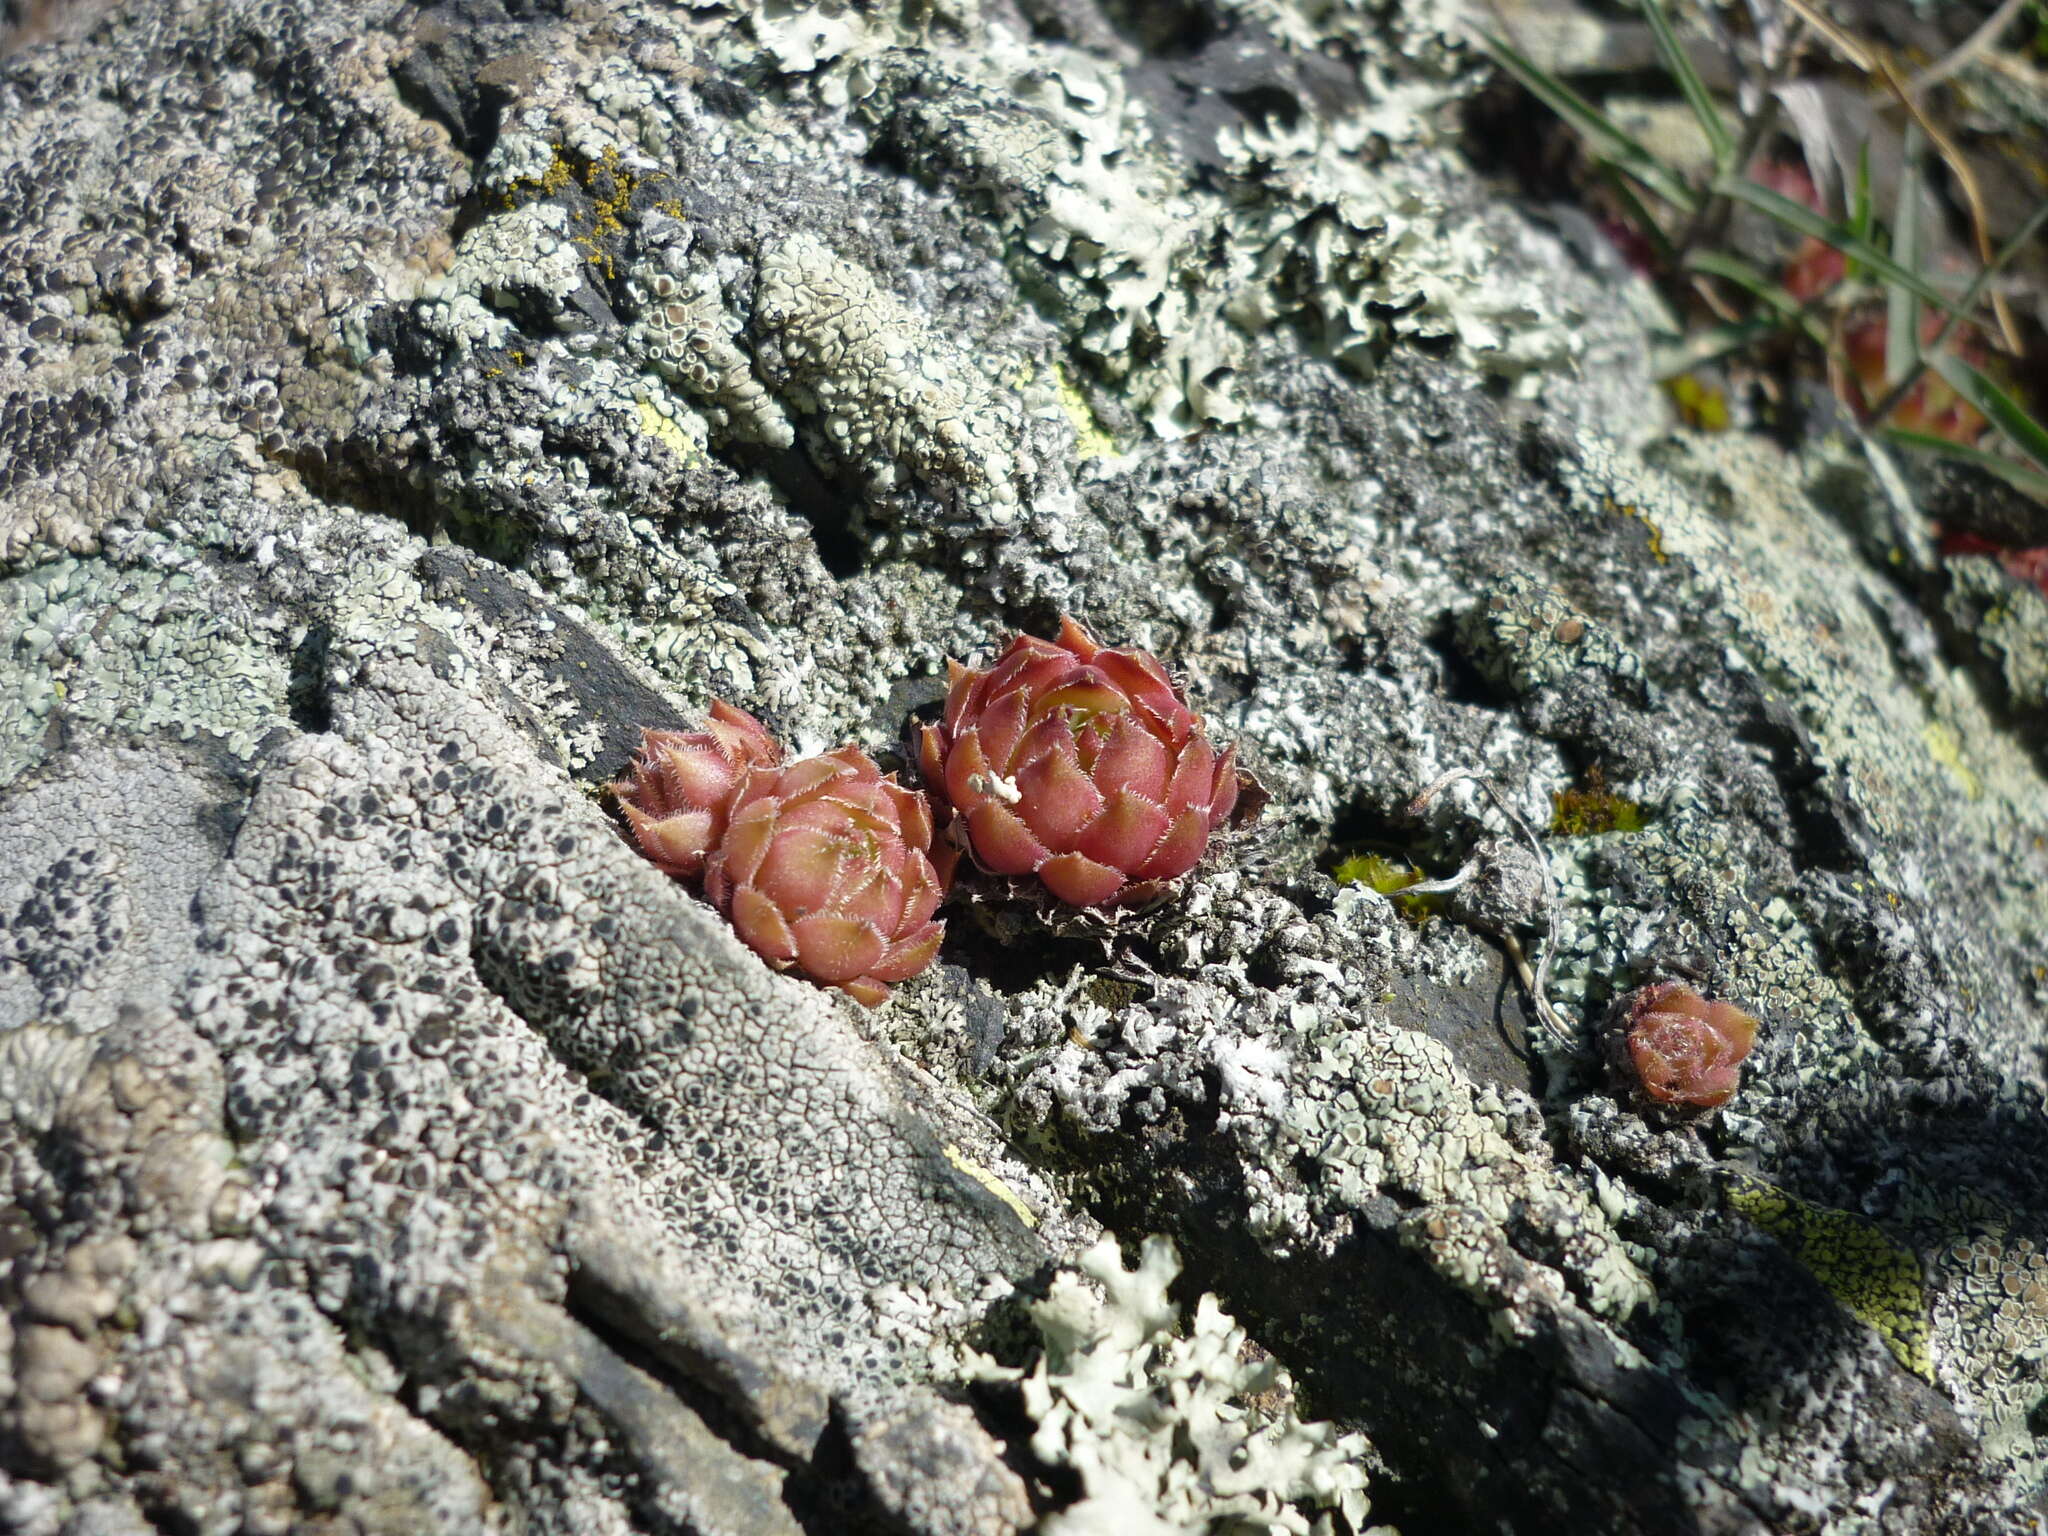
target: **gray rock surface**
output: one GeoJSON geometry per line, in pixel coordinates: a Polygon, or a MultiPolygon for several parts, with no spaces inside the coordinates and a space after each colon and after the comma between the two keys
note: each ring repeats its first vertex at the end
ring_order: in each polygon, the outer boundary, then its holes
{"type": "Polygon", "coordinates": [[[1483,69],[1434,0],[815,4],[131,2],[0,62],[0,1296],[0,1527],[27,1533],[1215,1530],[2028,1531],[2048,1472],[2048,799],[2043,756],[2048,604],[1985,561],[1939,564],[1858,453],[1675,432],[1645,372],[1647,296],[1481,182],[1457,124],[1483,69]],[[753,708],[800,748],[895,744],[944,671],[1064,612],[1167,657],[1273,797],[1167,904],[1105,930],[964,886],[941,963],[874,1014],[770,970],[622,840],[600,801],[643,725],[684,725],[716,695],[753,708]],[[1742,1095],[1709,1121],[1645,1119],[1597,1039],[1616,995],[1679,974],[1763,1019],[1742,1095]],[[1327,871],[1362,848],[1478,877],[1429,922],[1327,871]],[[1552,799],[1594,770],[1642,814],[1639,831],[1552,833],[1552,799]],[[1535,1022],[1518,964],[1542,957],[1562,1033],[1535,1022]]]}

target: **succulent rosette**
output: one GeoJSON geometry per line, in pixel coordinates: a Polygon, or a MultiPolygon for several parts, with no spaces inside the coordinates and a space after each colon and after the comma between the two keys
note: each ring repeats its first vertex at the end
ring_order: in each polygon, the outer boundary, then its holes
{"type": "Polygon", "coordinates": [[[714,701],[704,726],[696,731],[642,730],[642,743],[628,776],[612,786],[635,838],[644,855],[669,874],[685,878],[696,876],[726,830],[730,807],[751,768],[781,763],[783,751],[756,717],[722,701],[714,701]]]}
{"type": "Polygon", "coordinates": [[[1755,1044],[1758,1019],[1729,1003],[1708,1000],[1684,983],[1673,981],[1649,985],[1634,993],[1626,1005],[1623,1041],[1628,1062],[1644,1092],[1655,1102],[1682,1108],[1714,1109],[1731,1099],[1739,1086],[1741,1064],[1755,1044]]]}
{"type": "Polygon", "coordinates": [[[1160,662],[1146,650],[1103,647],[1072,618],[1063,618],[1057,641],[1019,635],[987,671],[950,664],[950,688],[941,723],[922,728],[919,756],[925,783],[948,807],[954,832],[984,869],[1003,876],[1036,875],[1056,897],[1080,907],[1125,903],[1191,870],[1239,797],[1234,746],[1218,752],[1160,662]]]}
{"type": "Polygon", "coordinates": [[[873,1007],[888,998],[890,986],[922,971],[935,957],[945,926],[931,917],[944,891],[931,857],[932,820],[925,796],[898,783],[855,746],[786,766],[753,768],[739,790],[723,835],[705,863],[705,891],[751,947],[779,968],[794,968],[873,1007]]]}

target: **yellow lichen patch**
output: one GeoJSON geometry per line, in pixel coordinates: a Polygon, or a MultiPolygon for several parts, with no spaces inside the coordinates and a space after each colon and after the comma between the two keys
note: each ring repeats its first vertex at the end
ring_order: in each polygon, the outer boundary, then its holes
{"type": "Polygon", "coordinates": [[[1117,452],[1115,441],[1098,423],[1086,398],[1061,365],[1055,365],[1054,372],[1060,403],[1076,432],[1076,458],[1083,459],[1111,456],[1117,452]]]}
{"type": "Polygon", "coordinates": [[[570,184],[575,176],[574,170],[561,148],[557,146],[549,166],[539,177],[522,177],[513,179],[508,185],[503,197],[504,208],[509,211],[540,198],[554,195],[570,184]]]}
{"type": "Polygon", "coordinates": [[[1662,532],[1638,506],[1616,502],[1610,498],[1603,498],[1604,504],[1609,511],[1634,519],[1642,524],[1648,534],[1648,547],[1655,561],[1660,564],[1667,563],[1669,556],[1664,548],[1662,532]]]}
{"type": "Polygon", "coordinates": [[[1428,878],[1419,869],[1376,853],[1363,853],[1349,856],[1339,861],[1332,872],[1339,884],[1365,886],[1387,897],[1402,914],[1418,924],[1425,922],[1439,910],[1442,898],[1434,894],[1404,895],[1405,889],[1428,878]]]}
{"type": "Polygon", "coordinates": [[[580,179],[591,196],[590,234],[599,237],[622,233],[624,226],[619,217],[628,207],[639,178],[624,167],[615,148],[608,146],[597,161],[590,162],[580,179]]]}
{"type": "Polygon", "coordinates": [[[646,400],[635,402],[641,429],[670,447],[680,458],[689,459],[699,456],[698,446],[675,421],[646,400]]]}
{"type": "Polygon", "coordinates": [[[1873,1329],[1903,1367],[1931,1383],[1934,1379],[1927,1300],[1919,1258],[1868,1221],[1849,1212],[1811,1204],[1759,1179],[1737,1178],[1726,1192],[1729,1206],[1775,1238],[1807,1268],[1846,1310],[1873,1329]]]}
{"type": "Polygon", "coordinates": [[[1730,420],[1726,394],[1718,387],[1704,383],[1692,375],[1682,375],[1665,381],[1664,387],[1686,425],[1701,430],[1715,432],[1727,430],[1730,420]]]}
{"type": "Polygon", "coordinates": [[[1973,801],[1982,798],[1983,790],[1982,783],[1962,759],[1961,738],[1951,726],[1942,721],[1929,721],[1923,726],[1922,735],[1930,754],[1956,781],[1967,797],[1973,801]]]}
{"type": "Polygon", "coordinates": [[[955,1145],[948,1144],[941,1151],[954,1168],[987,1190],[1011,1210],[1025,1226],[1036,1228],[1038,1219],[1015,1193],[998,1177],[970,1159],[955,1145]]]}
{"type": "MultiPolygon", "coordinates": [[[[611,241],[625,231],[624,219],[645,177],[626,166],[616,148],[608,146],[595,158],[584,157],[557,145],[549,166],[539,177],[521,177],[510,182],[502,198],[507,211],[541,198],[555,196],[574,184],[586,194],[587,206],[570,206],[571,240],[583,253],[586,260],[609,278],[616,276],[611,241]]],[[[683,217],[680,200],[670,197],[655,204],[673,217],[683,217]]]]}

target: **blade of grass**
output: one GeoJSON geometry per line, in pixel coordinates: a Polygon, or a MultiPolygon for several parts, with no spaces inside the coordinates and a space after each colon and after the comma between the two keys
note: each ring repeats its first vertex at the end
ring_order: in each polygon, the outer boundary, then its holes
{"type": "Polygon", "coordinates": [[[2000,476],[2024,492],[2048,501],[2048,474],[2039,473],[2008,458],[1942,438],[1901,428],[1887,427],[1880,434],[1885,440],[1904,447],[1975,465],[2000,476]]]}
{"type": "Polygon", "coordinates": [[[2032,418],[2023,406],[1987,375],[1964,359],[1950,352],[1931,357],[1930,364],[1953,388],[1973,405],[2042,471],[2048,472],[2048,430],[2032,418]]]}
{"type": "MultiPolygon", "coordinates": [[[[1869,161],[1870,142],[1866,137],[1859,148],[1857,178],[1850,206],[1849,227],[1858,238],[1867,241],[1871,239],[1874,229],[1874,209],[1870,186],[1869,161]]],[[[1853,260],[1847,263],[1845,275],[1853,278],[1860,275],[1853,260]]]]}
{"type": "MultiPolygon", "coordinates": [[[[1972,235],[1980,264],[1989,263],[1992,255],[1987,204],[1975,169],[1958,144],[1935,123],[1917,97],[1905,88],[1889,58],[1878,59],[1878,76],[1941,156],[1961,190],[1970,213],[1972,235]]],[[[2004,295],[1995,290],[1991,294],[1992,309],[2007,350],[2017,356],[2024,346],[2004,295]]]]}
{"type": "Polygon", "coordinates": [[[1738,351],[1783,329],[1785,318],[1775,315],[1761,315],[1750,319],[1719,324],[1687,334],[1678,344],[1655,349],[1651,361],[1652,374],[1661,382],[1669,381],[1717,359],[1738,351]]]}
{"type": "Polygon", "coordinates": [[[2018,251],[2027,248],[2034,237],[2048,222],[2048,201],[2043,201],[2015,235],[1971,281],[1935,336],[1921,351],[1921,358],[1908,373],[1893,383],[1885,397],[1871,413],[1872,425],[1883,423],[1917,381],[1927,365],[1926,357],[1939,352],[1961,317],[1968,314],[1987,285],[2018,251]]]}
{"type": "Polygon", "coordinates": [[[1710,146],[1716,171],[1724,174],[1731,169],[1735,150],[1735,142],[1708,89],[1676,35],[1660,0],[1641,0],[1643,13],[1653,33],[1658,50],[1667,69],[1677,81],[1710,146]]]}
{"type": "Polygon", "coordinates": [[[1600,155],[1656,195],[1682,211],[1692,213],[1698,205],[1697,194],[1641,144],[1604,113],[1556,77],[1534,64],[1501,38],[1484,32],[1475,34],[1491,54],[1524,87],[1592,142],[1600,155]]]}
{"type": "MultiPolygon", "coordinates": [[[[1892,225],[1892,255],[1906,270],[1919,271],[1921,234],[1919,164],[1924,139],[1916,123],[1909,122],[1904,132],[1898,202],[1892,225]]],[[[1903,377],[1918,361],[1919,303],[1911,291],[1893,283],[1886,285],[1887,319],[1884,378],[1889,382],[1903,377]]]]}
{"type": "Polygon", "coordinates": [[[1820,216],[1809,208],[1745,178],[1729,177],[1718,180],[1715,190],[1755,208],[1797,232],[1814,236],[1850,257],[1884,281],[1904,286],[1945,313],[1958,313],[1955,300],[1918,274],[1901,266],[1868,240],[1859,237],[1846,225],[1820,216]]]}
{"type": "Polygon", "coordinates": [[[1604,162],[1600,168],[1604,182],[1622,205],[1624,211],[1650,242],[1661,265],[1667,270],[1675,270],[1679,264],[1678,256],[1668,236],[1626,178],[1604,162]]]}
{"type": "Polygon", "coordinates": [[[1725,252],[1702,250],[1691,253],[1686,259],[1687,269],[1718,277],[1735,284],[1770,308],[1776,316],[1776,324],[1794,323],[1815,343],[1825,346],[1828,336],[1811,312],[1811,306],[1801,302],[1774,280],[1747,263],[1725,252]]]}

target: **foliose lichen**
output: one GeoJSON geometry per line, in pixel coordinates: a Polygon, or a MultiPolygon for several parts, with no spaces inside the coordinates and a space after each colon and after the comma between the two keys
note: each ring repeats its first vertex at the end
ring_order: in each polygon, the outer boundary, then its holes
{"type": "Polygon", "coordinates": [[[1181,1266],[1171,1241],[1154,1236],[1141,1243],[1136,1268],[1126,1269],[1115,1239],[1105,1237],[1054,1277],[1046,1296],[1027,1308],[1043,1347],[1030,1367],[1006,1366],[970,1350],[956,1364],[967,1380],[1015,1383],[1033,1426],[1029,1445],[1038,1461],[1077,1476],[1082,1494],[1042,1522],[1038,1529],[1063,1536],[1116,1536],[1141,1519],[1162,1533],[1204,1531],[1289,1533],[1366,1532],[1371,1447],[1363,1435],[1299,1417],[1289,1374],[1250,1342],[1213,1295],[1203,1294],[1189,1318],[1167,1293],[1181,1266]]]}

